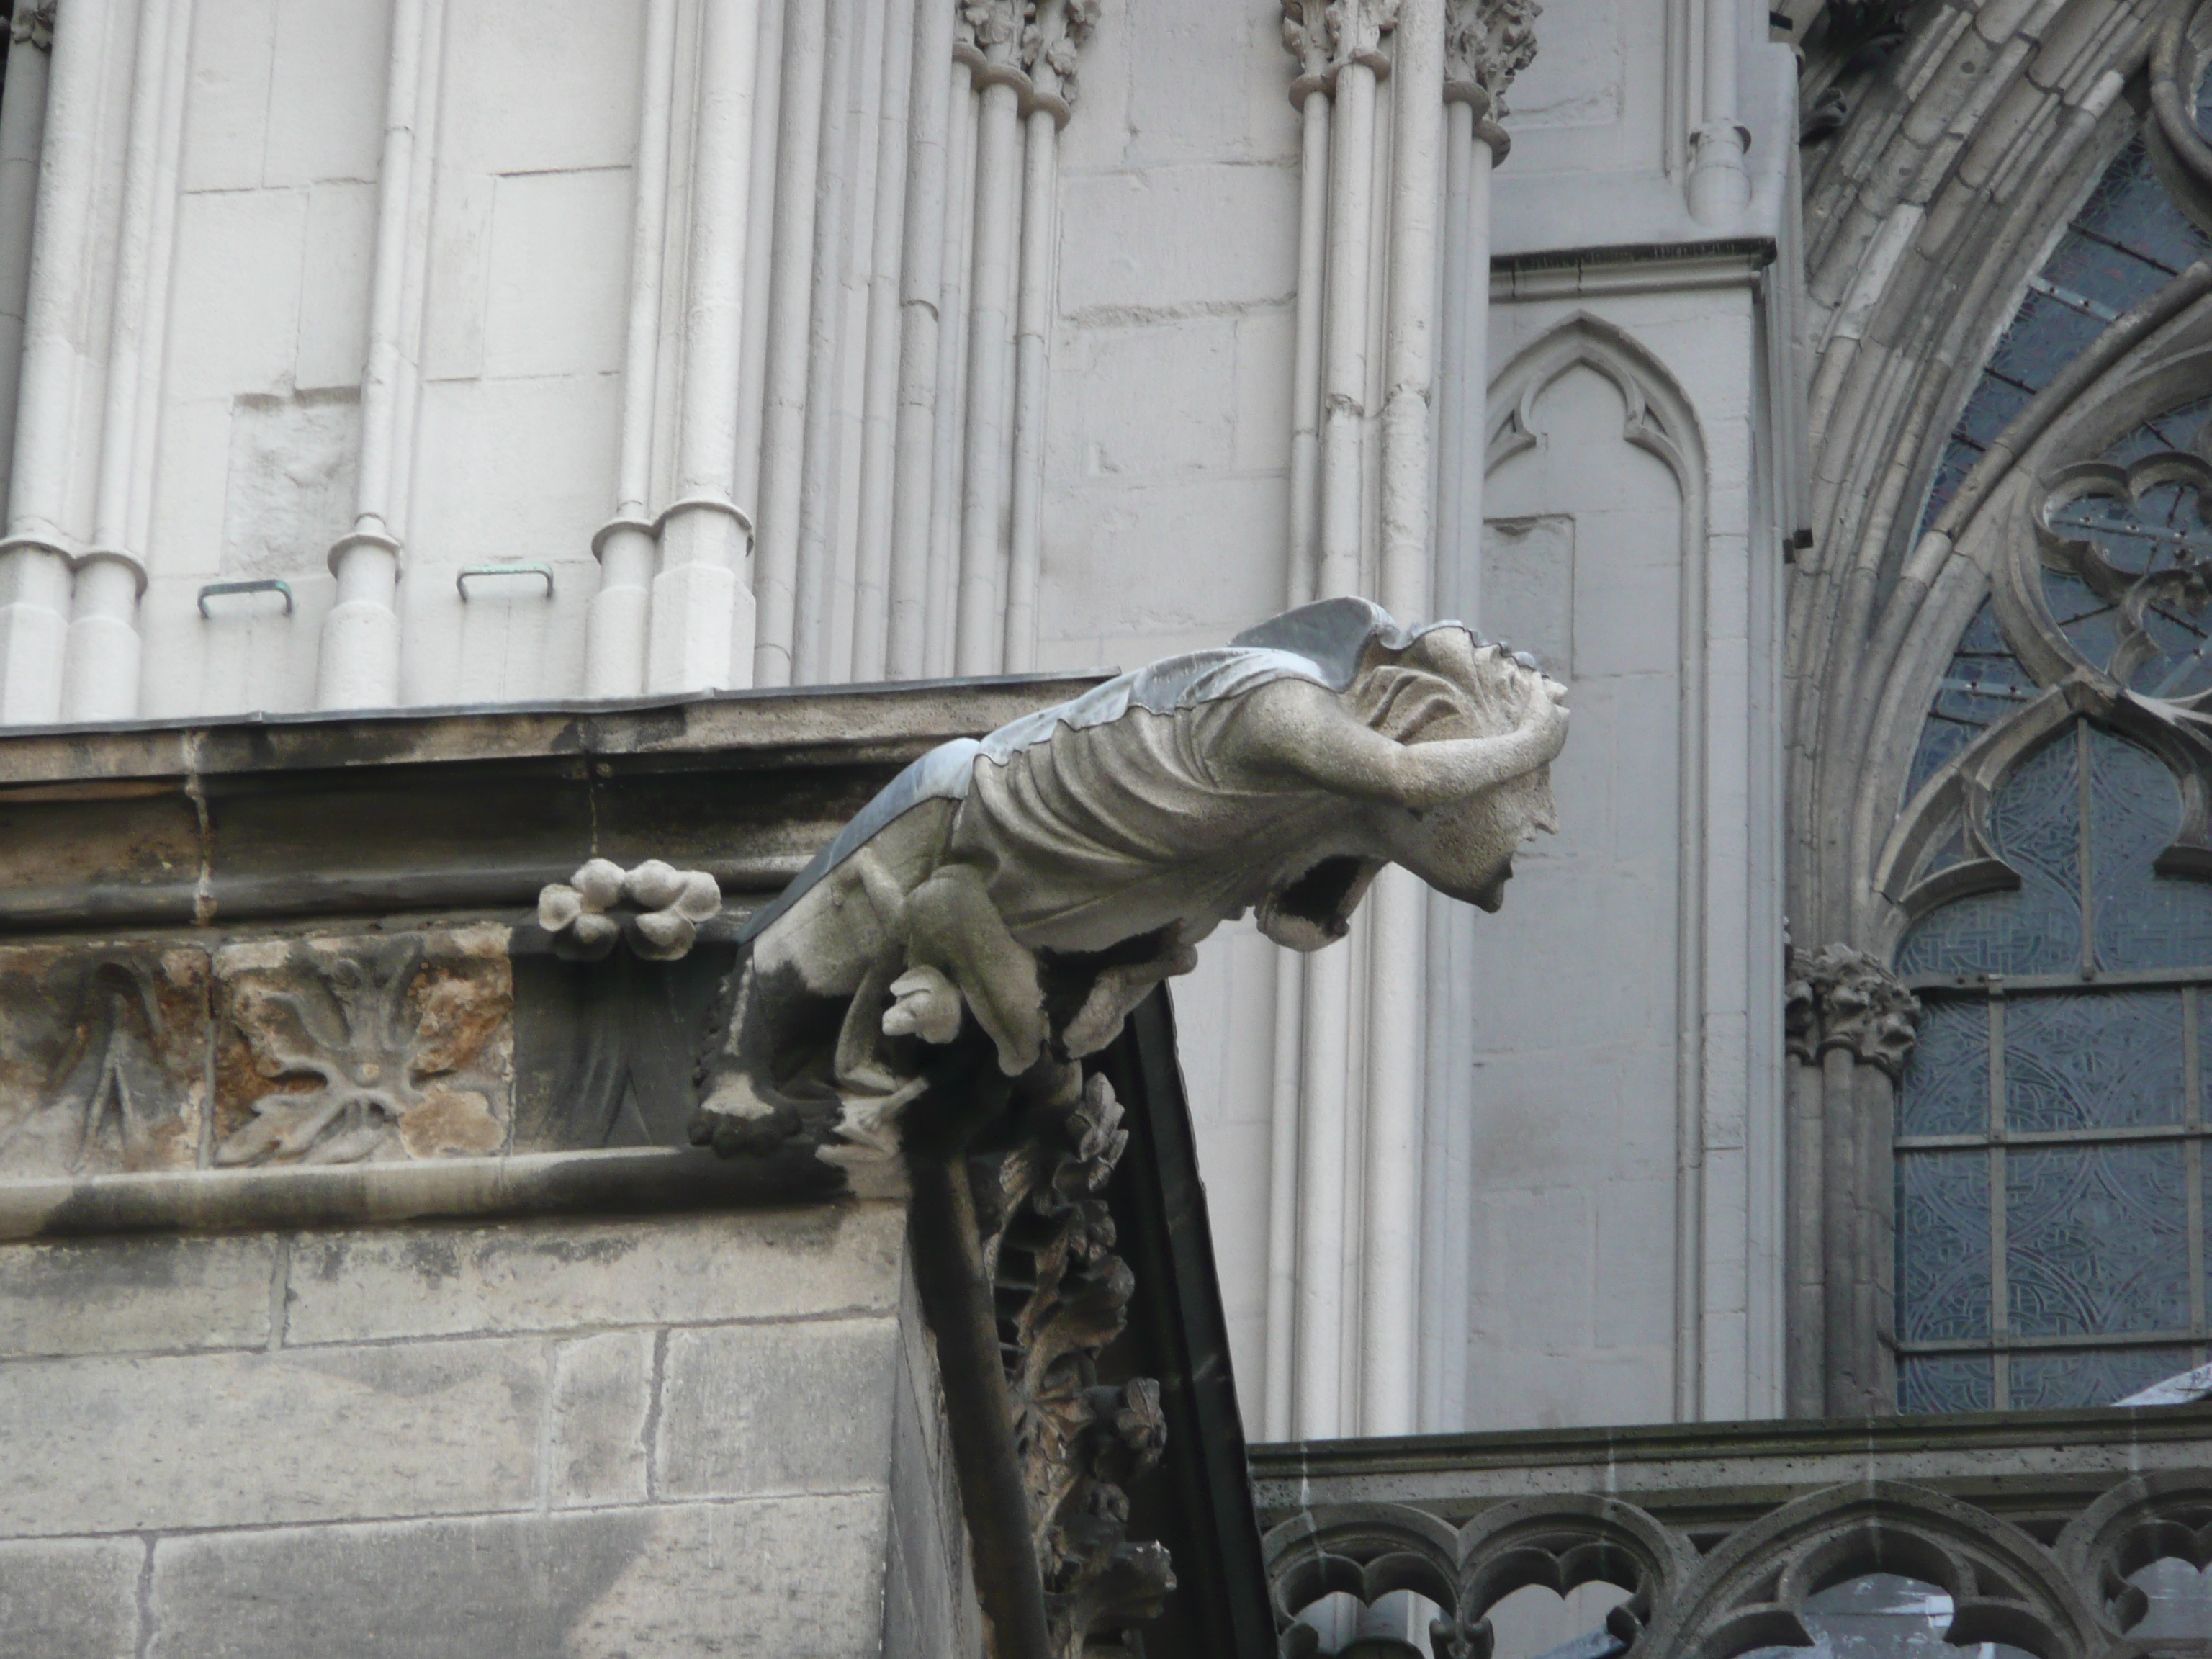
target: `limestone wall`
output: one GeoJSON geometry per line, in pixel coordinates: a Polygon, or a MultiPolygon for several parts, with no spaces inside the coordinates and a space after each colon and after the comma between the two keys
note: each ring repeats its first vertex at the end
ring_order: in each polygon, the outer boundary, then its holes
{"type": "Polygon", "coordinates": [[[902,1206],[854,1203],[784,1212],[88,1238],[0,1246],[0,1608],[10,1651],[50,1659],[343,1653],[380,1659],[447,1653],[975,1655],[981,1638],[932,1355],[907,1273],[902,1206]]]}

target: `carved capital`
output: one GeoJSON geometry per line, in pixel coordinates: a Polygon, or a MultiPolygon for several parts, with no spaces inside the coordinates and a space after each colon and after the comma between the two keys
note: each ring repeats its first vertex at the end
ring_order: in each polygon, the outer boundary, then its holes
{"type": "Polygon", "coordinates": [[[1790,1054],[1805,1064],[1813,1064],[1831,1049],[1847,1049],[1860,1063],[1877,1066],[1893,1079],[1899,1078],[1916,1042],[1920,1006],[1911,991],[1875,957],[1847,945],[1833,945],[1809,953],[1792,952],[1785,990],[1785,1028],[1790,1054]]]}
{"type": "MultiPolygon", "coordinates": [[[[1474,105],[1477,119],[1492,126],[1508,112],[1504,95],[1514,77],[1534,60],[1537,49],[1534,23],[1543,9],[1538,0],[1446,0],[1446,101],[1465,101],[1474,105]]],[[[1504,137],[1486,132],[1494,144],[1504,137]]]]}
{"type": "Polygon", "coordinates": [[[10,40],[13,45],[27,44],[50,54],[52,51],[58,0],[42,0],[41,4],[26,1],[15,9],[10,25],[10,40]]]}
{"type": "Polygon", "coordinates": [[[1079,52],[1096,27],[1101,10],[1101,0],[1030,0],[1021,41],[1021,64],[1032,82],[1036,106],[1048,109],[1063,124],[1079,94],[1075,73],[1079,52]]]}
{"type": "Polygon", "coordinates": [[[971,53],[993,64],[1008,64],[1014,58],[1032,7],[1023,0],[959,0],[956,52],[965,57],[971,53]]]}
{"type": "Polygon", "coordinates": [[[1333,90],[1338,72],[1347,64],[1358,62],[1382,75],[1389,71],[1389,60],[1381,52],[1382,37],[1395,27],[1400,0],[1283,0],[1283,36],[1285,46],[1298,60],[1299,73],[1291,92],[1293,103],[1302,104],[1306,94],[1314,89],[1333,90]]]}

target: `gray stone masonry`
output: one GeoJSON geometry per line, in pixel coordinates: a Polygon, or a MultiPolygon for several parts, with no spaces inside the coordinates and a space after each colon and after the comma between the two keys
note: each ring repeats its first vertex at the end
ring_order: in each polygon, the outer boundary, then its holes
{"type": "Polygon", "coordinates": [[[159,1235],[0,1244],[0,1651],[54,1659],[276,1659],[342,1652],[352,1659],[617,1659],[617,1656],[973,1656],[981,1642],[931,1345],[913,1297],[901,1205],[854,1203],[798,1210],[199,1236],[159,1235]]]}

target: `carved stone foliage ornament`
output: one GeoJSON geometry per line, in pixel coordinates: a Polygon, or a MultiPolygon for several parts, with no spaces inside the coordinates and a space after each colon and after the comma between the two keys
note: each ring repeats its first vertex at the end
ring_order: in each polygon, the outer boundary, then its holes
{"type": "Polygon", "coordinates": [[[1475,104],[1476,118],[1494,125],[1509,112],[1504,94],[1514,78],[1534,61],[1537,50],[1534,23],[1543,10],[1539,0],[1447,0],[1445,29],[1447,101],[1463,100],[1475,104]]]}
{"type": "Polygon", "coordinates": [[[1383,865],[1400,862],[1444,894],[1494,911],[1521,843],[1556,824],[1547,768],[1566,738],[1565,688],[1454,623],[1405,631],[1370,601],[1338,599],[1285,614],[1218,649],[1166,659],[975,739],[941,744],[890,783],[778,898],[745,923],[722,1024],[702,1052],[696,1139],[733,1156],[807,1143],[858,1183],[896,1176],[899,1114],[927,1086],[935,1055],[970,1027],[988,1039],[1017,1107],[1066,1108],[1081,1096],[1080,1060],[1105,1048],[1153,985],[1195,966],[1195,946],[1223,921],[1251,913],[1268,938],[1303,951],[1332,944],[1383,865]]]}
{"type": "Polygon", "coordinates": [[[698,927],[719,913],[722,903],[719,884],[708,872],[678,870],[659,860],[649,860],[628,871],[611,860],[596,857],[580,867],[568,884],[549,884],[541,891],[537,909],[539,926],[551,939],[556,954],[575,960],[597,960],[611,951],[617,941],[626,938],[634,954],[648,961],[675,961],[687,955],[696,942],[698,927]]]}
{"type": "Polygon", "coordinates": [[[996,82],[1011,86],[1021,95],[1024,113],[1043,109],[1064,126],[1078,98],[1076,69],[1080,49],[1087,42],[1101,15],[1102,0],[960,0],[957,25],[955,58],[970,65],[977,88],[996,82]]]}
{"type": "Polygon", "coordinates": [[[493,1153],[504,1149],[510,1118],[513,981],[501,926],[450,931],[228,945],[216,954],[219,994],[217,1164],[325,1163],[493,1153]]]}
{"type": "Polygon", "coordinates": [[[10,28],[11,44],[27,44],[43,52],[51,53],[57,13],[57,0],[42,0],[41,3],[18,3],[13,14],[10,28]]]}
{"type": "Polygon", "coordinates": [[[1167,1432],[1157,1382],[1141,1377],[1109,1386],[1098,1382],[1097,1356],[1123,1328],[1134,1279],[1114,1249],[1115,1224],[1101,1193],[1127,1143],[1120,1107],[1103,1076],[1091,1076],[1074,1107],[1048,1118],[1036,1138],[1004,1158],[977,1160],[981,1215],[995,1218],[997,1231],[984,1245],[993,1276],[1009,1400],[1055,1653],[1061,1659],[1138,1653],[1115,1639],[1125,1626],[1154,1616],[1176,1583],[1166,1551],[1158,1543],[1129,1541],[1127,1486],[1158,1464],[1167,1432]]]}
{"type": "Polygon", "coordinates": [[[1333,92],[1337,73],[1346,63],[1359,62],[1381,75],[1389,73],[1389,58],[1382,52],[1382,39],[1395,27],[1400,0],[1282,0],[1284,45],[1299,62],[1300,74],[1291,94],[1293,102],[1302,103],[1307,91],[1317,88],[1333,92]]]}
{"type": "Polygon", "coordinates": [[[270,1164],[312,1164],[479,1155],[507,1151],[513,1113],[514,985],[503,924],[453,928],[242,941],[214,946],[166,942],[29,945],[0,948],[0,1178],[76,1176],[270,1164]]]}
{"type": "Polygon", "coordinates": [[[1844,945],[1832,945],[1808,953],[1791,951],[1785,989],[1785,1026],[1790,1053],[1802,1062],[1813,1065],[1832,1048],[1848,1050],[1860,1063],[1877,1066],[1894,1080],[1899,1079],[1917,1041],[1920,1004],[1911,990],[1875,957],[1844,945]]]}

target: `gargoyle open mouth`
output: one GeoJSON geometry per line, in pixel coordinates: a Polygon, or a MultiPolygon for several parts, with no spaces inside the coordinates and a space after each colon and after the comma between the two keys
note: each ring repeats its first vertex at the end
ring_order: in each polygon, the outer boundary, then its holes
{"type": "Polygon", "coordinates": [[[1343,938],[1348,931],[1350,915],[1380,865],[1348,855],[1337,855],[1322,860],[1288,884],[1270,891],[1255,905],[1255,921],[1266,936],[1291,948],[1311,951],[1343,938]]]}

